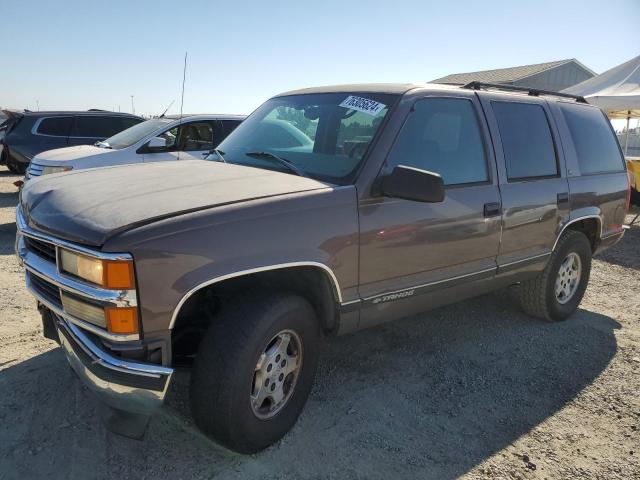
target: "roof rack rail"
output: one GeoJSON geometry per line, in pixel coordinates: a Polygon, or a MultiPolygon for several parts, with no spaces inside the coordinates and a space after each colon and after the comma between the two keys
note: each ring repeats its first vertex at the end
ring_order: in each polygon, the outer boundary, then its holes
{"type": "Polygon", "coordinates": [[[582,103],[588,103],[583,96],[574,95],[566,93],[550,91],[532,88],[498,84],[473,81],[461,87],[474,90],[491,89],[526,93],[531,96],[535,96],[546,95],[572,99],[582,103]]]}

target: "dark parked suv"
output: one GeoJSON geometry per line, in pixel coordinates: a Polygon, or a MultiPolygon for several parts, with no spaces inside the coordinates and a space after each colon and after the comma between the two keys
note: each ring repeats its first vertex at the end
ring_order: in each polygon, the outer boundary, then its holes
{"type": "Polygon", "coordinates": [[[629,200],[629,183],[618,141],[604,113],[580,98],[554,96],[542,91],[506,92],[482,83],[462,88],[431,85],[359,85],[316,88],[285,93],[267,101],[234,130],[205,161],[167,162],[55,174],[33,180],[23,189],[17,213],[16,251],[25,265],[27,286],[38,300],[46,335],[59,341],[78,376],[113,409],[147,415],[163,401],[176,366],[191,367],[190,394],[193,417],[202,430],[231,449],[253,453],[280,439],[292,426],[302,410],[312,386],[322,337],[353,331],[515,284],[525,313],[550,322],[564,320],[576,310],[588,285],[592,255],[620,241],[629,200]]]}
{"type": "Polygon", "coordinates": [[[5,164],[13,173],[24,173],[31,159],[37,154],[48,150],[75,145],[89,145],[107,138],[144,120],[143,118],[129,114],[94,110],[88,111],[59,111],[25,112],[21,113],[6,111],[5,113],[9,118],[2,126],[4,133],[0,141],[2,145],[0,156],[0,164],[5,164]]]}

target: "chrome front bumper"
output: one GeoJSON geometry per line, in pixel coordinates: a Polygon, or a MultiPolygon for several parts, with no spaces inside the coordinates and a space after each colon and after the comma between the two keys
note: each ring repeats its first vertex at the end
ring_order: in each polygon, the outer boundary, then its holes
{"type": "Polygon", "coordinates": [[[18,229],[15,246],[16,254],[25,268],[26,284],[28,289],[40,303],[50,311],[62,346],[69,362],[82,381],[103,401],[109,406],[127,412],[139,414],[149,414],[163,403],[174,369],[164,366],[127,360],[116,356],[102,345],[101,338],[111,341],[122,342],[139,340],[137,333],[134,338],[126,335],[114,335],[87,322],[68,314],[56,299],[56,294],[63,292],[70,292],[101,304],[119,306],[136,305],[134,295],[127,291],[110,291],[94,288],[60,274],[55,265],[25,248],[23,236],[31,236],[52,242],[60,241],[32,230],[26,225],[18,210],[17,215],[17,225],[18,229]]]}
{"type": "Polygon", "coordinates": [[[101,401],[114,408],[127,412],[147,415],[151,413],[163,403],[173,372],[170,368],[124,361],[111,355],[99,348],[77,327],[54,314],[54,319],[62,347],[71,366],[79,377],[98,397],[101,401]]]}

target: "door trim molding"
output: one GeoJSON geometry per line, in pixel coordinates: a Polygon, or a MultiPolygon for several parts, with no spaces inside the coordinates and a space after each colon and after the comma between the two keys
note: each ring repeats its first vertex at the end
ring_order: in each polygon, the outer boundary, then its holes
{"type": "Polygon", "coordinates": [[[478,279],[491,277],[496,271],[498,267],[493,267],[470,273],[447,278],[440,280],[417,285],[397,290],[386,292],[363,298],[363,306],[377,305],[381,303],[398,300],[416,295],[420,295],[441,288],[445,288],[466,282],[469,277],[478,277],[478,279]]]}

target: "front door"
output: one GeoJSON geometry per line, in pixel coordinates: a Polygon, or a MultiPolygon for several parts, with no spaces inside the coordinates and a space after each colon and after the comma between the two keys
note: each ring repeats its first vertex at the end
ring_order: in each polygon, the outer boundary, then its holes
{"type": "Polygon", "coordinates": [[[447,93],[447,97],[431,96],[418,99],[413,106],[387,157],[381,175],[387,174],[397,165],[406,165],[438,173],[442,176],[446,187],[445,200],[440,203],[426,203],[378,196],[362,199],[359,207],[360,229],[360,296],[363,300],[361,315],[361,327],[429,307],[429,293],[479,281],[485,282],[494,276],[500,239],[501,202],[492,150],[478,100],[472,92],[447,93]]]}
{"type": "Polygon", "coordinates": [[[203,159],[215,145],[214,140],[220,135],[217,130],[221,128],[218,121],[198,121],[186,123],[172,128],[158,136],[166,139],[166,147],[152,152],[146,152],[144,155],[144,162],[152,162],[172,160],[182,160],[203,159]]]}

